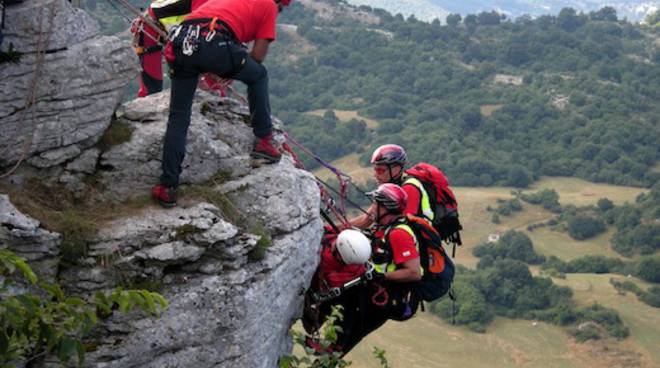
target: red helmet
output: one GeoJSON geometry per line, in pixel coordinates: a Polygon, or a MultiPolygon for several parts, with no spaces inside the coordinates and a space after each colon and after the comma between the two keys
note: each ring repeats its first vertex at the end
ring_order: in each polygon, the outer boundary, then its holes
{"type": "Polygon", "coordinates": [[[407,163],[407,156],[405,150],[401,146],[393,144],[386,144],[388,145],[383,145],[377,148],[373,153],[370,161],[372,165],[388,165],[397,164],[403,166],[407,163]]]}
{"type": "Polygon", "coordinates": [[[389,212],[396,213],[403,213],[407,205],[407,194],[403,188],[398,185],[390,183],[381,184],[375,191],[373,191],[366,194],[374,201],[384,206],[389,212]]]}

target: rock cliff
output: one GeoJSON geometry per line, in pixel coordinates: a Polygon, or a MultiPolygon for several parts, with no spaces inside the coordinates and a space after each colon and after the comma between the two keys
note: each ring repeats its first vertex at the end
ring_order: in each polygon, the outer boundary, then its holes
{"type": "Polygon", "coordinates": [[[319,215],[318,187],[309,173],[296,169],[288,155],[278,164],[253,168],[248,155],[253,140],[246,107],[231,99],[220,99],[200,91],[195,102],[182,178],[184,185],[180,206],[167,211],[144,200],[151,185],[157,182],[169,97],[167,92],[117,106],[124,85],[137,74],[130,46],[115,37],[100,37],[92,19],[63,0],[35,0],[8,7],[5,41],[24,54],[18,64],[4,64],[0,70],[0,164],[4,172],[24,156],[24,163],[10,176],[0,180],[0,248],[8,248],[27,259],[41,277],[61,283],[67,291],[84,297],[119,287],[145,287],[159,291],[171,304],[157,319],[136,312],[127,316],[114,315],[104,321],[89,338],[95,348],[87,354],[87,367],[275,367],[278,357],[292,347],[288,331],[300,309],[301,296],[317,264],[322,224],[319,215]],[[70,247],[68,237],[36,219],[57,215],[58,206],[26,205],[45,197],[55,202],[68,197],[67,211],[76,211],[76,206],[87,207],[87,214],[114,212],[95,221],[91,232],[79,243],[83,248],[74,260],[62,261],[65,244],[70,247]],[[33,37],[41,31],[40,39],[49,39],[42,65],[36,52],[45,50],[33,37]],[[121,212],[123,202],[131,202],[130,211],[121,212]],[[25,98],[37,84],[35,99],[25,98]]]}

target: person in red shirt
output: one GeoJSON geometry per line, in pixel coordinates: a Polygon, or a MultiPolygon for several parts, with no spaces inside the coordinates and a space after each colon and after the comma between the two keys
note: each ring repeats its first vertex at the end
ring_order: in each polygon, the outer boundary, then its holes
{"type": "Polygon", "coordinates": [[[169,118],[163,146],[162,173],[159,184],[152,188],[152,197],[164,207],[176,206],[176,190],[185,153],[187,133],[190,122],[192,105],[199,75],[203,73],[213,73],[221,77],[244,82],[248,88],[248,100],[254,134],[257,138],[251,156],[274,164],[280,160],[281,154],[273,143],[272,124],[270,114],[267,70],[262,64],[266,57],[270,43],[276,39],[276,20],[278,13],[292,0],[209,0],[192,12],[181,25],[172,29],[170,39],[165,48],[165,56],[169,65],[172,84],[171,90],[169,118]],[[253,42],[252,50],[248,51],[242,44],[253,42]]]}
{"type": "Polygon", "coordinates": [[[346,354],[366,336],[381,326],[389,319],[401,321],[411,318],[416,312],[419,302],[415,287],[422,277],[422,273],[418,248],[418,241],[412,229],[407,225],[404,214],[407,204],[407,193],[397,184],[385,183],[369,194],[374,204],[375,240],[372,244],[372,262],[375,271],[374,282],[368,284],[360,293],[356,293],[355,297],[343,303],[343,319],[339,324],[340,330],[335,349],[346,354]]]}
{"type": "Polygon", "coordinates": [[[321,243],[322,245],[320,257],[320,261],[309,288],[305,295],[305,306],[302,320],[305,330],[311,334],[315,333],[325,321],[326,317],[330,314],[332,306],[340,304],[342,295],[362,282],[361,278],[369,271],[366,266],[371,256],[371,244],[369,239],[359,231],[351,229],[345,230],[338,234],[333,227],[326,225],[321,243]]]}
{"type": "MultiPolygon", "coordinates": [[[[427,195],[423,187],[419,187],[410,182],[407,182],[405,172],[405,166],[407,162],[407,156],[405,150],[400,146],[392,144],[388,144],[379,147],[375,150],[370,161],[373,166],[375,180],[380,184],[387,183],[393,183],[401,186],[405,191],[407,195],[407,204],[404,213],[428,217],[428,214],[424,214],[419,204],[423,196],[427,195]]],[[[373,205],[369,209],[367,214],[360,215],[350,221],[353,226],[360,228],[366,228],[374,222],[373,205]]]]}
{"type": "MultiPolygon", "coordinates": [[[[161,92],[163,87],[162,48],[162,43],[166,40],[162,40],[157,31],[146,22],[140,19],[134,25],[131,30],[135,34],[134,45],[140,61],[141,71],[139,81],[138,97],[144,97],[151,94],[161,92]]],[[[189,14],[208,0],[155,0],[150,5],[144,16],[167,33],[173,26],[177,25],[189,14]]]]}

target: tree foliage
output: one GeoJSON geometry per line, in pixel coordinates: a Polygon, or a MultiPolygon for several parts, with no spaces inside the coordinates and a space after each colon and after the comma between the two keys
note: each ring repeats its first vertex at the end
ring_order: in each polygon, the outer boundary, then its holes
{"type": "Polygon", "coordinates": [[[99,315],[102,319],[112,314],[115,308],[124,313],[137,308],[153,315],[158,314],[160,309],[167,307],[167,303],[163,297],[156,293],[142,290],[126,290],[118,289],[107,295],[99,291],[91,302],[75,296],[66,296],[58,285],[41,282],[24,260],[8,250],[0,250],[0,291],[3,295],[0,305],[0,362],[4,366],[22,362],[28,363],[52,354],[58,357],[61,362],[66,363],[75,357],[79,366],[83,365],[85,357],[85,348],[82,340],[98,322],[99,315]]]}
{"type": "Polygon", "coordinates": [[[484,244],[476,246],[473,250],[473,254],[477,257],[489,257],[494,260],[499,259],[513,259],[530,264],[539,264],[545,261],[545,257],[535,253],[531,239],[524,233],[512,230],[507,232],[494,244],[484,244]]]}
{"type": "Polygon", "coordinates": [[[397,143],[406,147],[411,161],[431,162],[442,168],[456,185],[509,185],[524,187],[542,175],[578,176],[592,181],[643,186],[657,181],[660,175],[648,169],[659,159],[660,126],[657,121],[660,92],[660,71],[653,65],[633,60],[652,60],[651,39],[643,27],[616,20],[607,8],[587,16],[566,8],[557,16],[508,20],[493,11],[467,16],[459,23],[460,16],[450,15],[448,25],[421,22],[366,8],[362,9],[381,19],[377,28],[338,15],[332,19],[316,17],[314,12],[295,4],[282,14],[284,21],[298,25],[298,32],[311,46],[302,53],[293,38],[280,33],[268,62],[274,111],[285,123],[291,135],[326,159],[338,158],[347,152],[356,152],[366,157],[378,144],[397,143]],[[322,130],[322,117],[310,117],[306,112],[319,109],[357,110],[361,115],[378,120],[378,126],[359,134],[346,135],[339,124],[334,128],[322,130]],[[522,78],[520,86],[493,82],[499,73],[522,78]],[[566,97],[567,104],[560,108],[553,101],[566,97]],[[297,17],[285,15],[291,9],[297,17]]]}

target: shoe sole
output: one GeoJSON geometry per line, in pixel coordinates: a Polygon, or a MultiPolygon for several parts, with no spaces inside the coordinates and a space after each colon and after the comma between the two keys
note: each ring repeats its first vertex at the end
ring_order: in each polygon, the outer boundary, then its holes
{"type": "Polygon", "coordinates": [[[262,159],[268,161],[269,164],[276,163],[280,161],[281,160],[281,156],[277,158],[275,158],[271,156],[257,152],[250,152],[250,157],[257,159],[262,159]]]}
{"type": "Polygon", "coordinates": [[[165,208],[172,208],[177,206],[177,202],[165,202],[159,199],[154,198],[155,201],[160,205],[165,208]]]}

